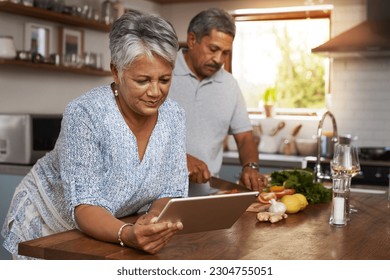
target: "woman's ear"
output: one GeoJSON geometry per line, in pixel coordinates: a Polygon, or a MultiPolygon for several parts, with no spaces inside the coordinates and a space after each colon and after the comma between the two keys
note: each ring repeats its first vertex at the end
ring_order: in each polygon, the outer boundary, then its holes
{"type": "Polygon", "coordinates": [[[111,71],[115,84],[119,84],[119,80],[118,71],[115,65],[111,63],[110,66],[111,71]]]}

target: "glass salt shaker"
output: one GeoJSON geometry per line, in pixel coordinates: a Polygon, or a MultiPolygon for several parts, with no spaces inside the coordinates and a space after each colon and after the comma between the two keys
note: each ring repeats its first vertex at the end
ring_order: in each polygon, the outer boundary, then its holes
{"type": "Polygon", "coordinates": [[[333,189],[332,202],[331,215],[329,221],[330,224],[337,227],[342,227],[346,225],[349,219],[348,217],[349,213],[348,214],[347,208],[349,196],[348,179],[350,178],[345,177],[333,178],[333,189]]]}

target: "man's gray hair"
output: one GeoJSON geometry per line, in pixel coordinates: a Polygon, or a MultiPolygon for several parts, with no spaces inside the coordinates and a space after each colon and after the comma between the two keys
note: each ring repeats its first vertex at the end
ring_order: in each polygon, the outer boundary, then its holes
{"type": "Polygon", "coordinates": [[[179,48],[177,35],[172,25],[168,22],[160,17],[152,15],[144,14],[139,12],[131,11],[123,15],[114,22],[109,37],[110,40],[111,62],[118,69],[120,79],[124,70],[138,57],[144,55],[151,57],[154,55],[160,56],[173,66],[174,65],[178,49],[179,48]]]}
{"type": "Polygon", "coordinates": [[[221,32],[225,33],[235,38],[236,28],[234,18],[228,13],[222,9],[216,8],[210,8],[199,13],[192,19],[190,23],[188,28],[187,33],[193,32],[195,34],[197,42],[200,42],[203,37],[210,35],[211,31],[214,29],[221,32]]]}

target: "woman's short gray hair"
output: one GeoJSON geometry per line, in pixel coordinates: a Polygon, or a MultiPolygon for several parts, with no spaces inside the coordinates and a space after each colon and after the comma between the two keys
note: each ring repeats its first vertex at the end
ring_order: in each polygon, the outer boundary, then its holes
{"type": "Polygon", "coordinates": [[[145,55],[151,57],[156,54],[161,57],[174,66],[175,61],[179,45],[177,36],[173,27],[170,23],[160,17],[152,15],[144,14],[139,12],[131,11],[123,15],[114,22],[109,36],[110,40],[111,63],[118,69],[120,79],[124,69],[134,61],[138,56],[145,55]]]}
{"type": "Polygon", "coordinates": [[[234,38],[235,37],[236,29],[234,18],[228,13],[222,9],[216,8],[210,8],[199,13],[191,20],[187,32],[189,33],[191,32],[195,34],[197,42],[200,42],[203,37],[209,35],[213,29],[228,34],[234,38]]]}

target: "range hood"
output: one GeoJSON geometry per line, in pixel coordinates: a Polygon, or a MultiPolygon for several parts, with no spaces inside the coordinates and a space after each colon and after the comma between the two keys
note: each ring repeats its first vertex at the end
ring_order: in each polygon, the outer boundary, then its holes
{"type": "Polygon", "coordinates": [[[367,0],[367,20],[356,26],[334,37],[325,43],[313,49],[312,52],[323,54],[333,57],[363,57],[390,56],[390,1],[386,0],[367,0]]]}

